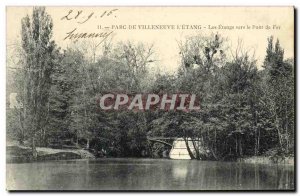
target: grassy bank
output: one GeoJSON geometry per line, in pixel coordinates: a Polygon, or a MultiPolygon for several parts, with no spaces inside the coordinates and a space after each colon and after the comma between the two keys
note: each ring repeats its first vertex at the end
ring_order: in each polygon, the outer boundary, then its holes
{"type": "Polygon", "coordinates": [[[253,156],[251,157],[246,157],[237,159],[238,162],[249,163],[267,164],[279,164],[294,165],[294,157],[290,157],[274,156],[253,156]]]}
{"type": "MultiPolygon", "coordinates": [[[[41,147],[37,147],[36,149],[38,154],[37,161],[54,160],[59,160],[80,159],[94,159],[95,157],[94,155],[87,151],[82,149],[56,149],[41,147]]],[[[34,160],[31,151],[30,147],[15,145],[13,146],[7,146],[6,149],[6,157],[7,163],[15,163],[30,162],[34,160]]]]}

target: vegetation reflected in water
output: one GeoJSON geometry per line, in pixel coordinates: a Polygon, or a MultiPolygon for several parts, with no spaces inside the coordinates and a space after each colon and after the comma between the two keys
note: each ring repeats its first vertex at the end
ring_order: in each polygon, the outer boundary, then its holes
{"type": "Polygon", "coordinates": [[[100,159],[96,160],[85,160],[57,161],[33,163],[17,164],[7,164],[7,180],[9,184],[8,190],[26,190],[30,189],[43,190],[251,190],[255,189],[262,190],[294,189],[294,170],[293,166],[276,165],[266,165],[226,162],[197,161],[185,160],[148,159],[100,159]]]}

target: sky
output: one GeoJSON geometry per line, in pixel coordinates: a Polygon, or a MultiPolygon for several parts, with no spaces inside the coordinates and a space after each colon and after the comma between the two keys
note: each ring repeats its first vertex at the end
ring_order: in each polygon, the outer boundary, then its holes
{"type": "MultiPolygon", "coordinates": [[[[244,49],[254,52],[258,67],[261,66],[264,58],[267,44],[267,38],[272,35],[280,40],[280,43],[284,49],[286,58],[294,58],[294,11],[293,7],[46,7],[46,11],[49,13],[53,20],[53,38],[60,47],[65,48],[71,45],[74,40],[66,39],[67,33],[72,31],[80,33],[107,33],[112,32],[107,39],[112,38],[113,42],[124,41],[142,42],[150,45],[153,43],[156,54],[154,58],[155,62],[151,66],[158,69],[162,72],[172,73],[176,71],[179,65],[179,56],[178,41],[182,40],[187,36],[195,35],[199,34],[204,35],[209,35],[213,33],[218,33],[228,40],[226,44],[233,50],[237,47],[238,41],[242,39],[244,49]],[[140,25],[167,25],[175,29],[139,29],[140,25]],[[132,28],[135,24],[137,29],[129,29],[129,24],[132,28]],[[183,25],[190,28],[182,29],[183,25]],[[238,29],[237,27],[245,27],[245,29],[238,29]],[[196,27],[199,29],[194,29],[190,27],[196,27]],[[270,28],[266,28],[267,24],[270,28]]],[[[33,7],[7,7],[6,11],[7,15],[6,33],[7,45],[7,55],[13,55],[12,49],[15,43],[20,41],[21,23],[21,19],[28,14],[31,15],[33,7]]],[[[102,37],[93,40],[101,42],[104,38],[102,37]]]]}

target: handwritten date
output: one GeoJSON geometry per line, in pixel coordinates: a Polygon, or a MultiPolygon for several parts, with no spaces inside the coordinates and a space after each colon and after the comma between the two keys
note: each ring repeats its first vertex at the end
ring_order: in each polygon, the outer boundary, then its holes
{"type": "Polygon", "coordinates": [[[63,20],[68,20],[66,21],[75,20],[78,24],[82,24],[90,20],[92,17],[96,18],[100,17],[99,18],[109,17],[112,16],[116,17],[117,16],[113,14],[117,11],[119,10],[117,9],[106,10],[99,15],[94,12],[85,13],[83,10],[75,10],[77,11],[70,9],[67,14],[60,19],[63,20]]]}

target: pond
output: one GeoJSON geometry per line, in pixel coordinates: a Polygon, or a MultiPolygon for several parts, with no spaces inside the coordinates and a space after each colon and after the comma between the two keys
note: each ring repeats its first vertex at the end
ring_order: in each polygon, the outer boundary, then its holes
{"type": "Polygon", "coordinates": [[[205,161],[187,160],[153,159],[115,158],[105,158],[107,159],[85,160],[76,160],[54,161],[13,164],[7,164],[7,189],[10,190],[285,190],[294,189],[294,166],[286,165],[266,165],[230,162],[205,161]]]}

